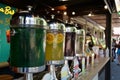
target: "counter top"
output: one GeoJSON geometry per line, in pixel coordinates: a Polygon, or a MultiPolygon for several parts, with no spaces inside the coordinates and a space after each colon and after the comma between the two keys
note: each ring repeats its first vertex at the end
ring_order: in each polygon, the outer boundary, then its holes
{"type": "Polygon", "coordinates": [[[96,74],[100,72],[100,71],[105,65],[109,60],[111,58],[100,58],[99,57],[98,62],[96,62],[93,66],[89,66],[89,67],[86,71],[86,72],[81,74],[78,78],[78,80],[92,80],[95,76],[96,74]]]}
{"type": "Polygon", "coordinates": [[[8,62],[1,62],[0,64],[0,68],[6,67],[10,65],[9,64],[8,62]]]}

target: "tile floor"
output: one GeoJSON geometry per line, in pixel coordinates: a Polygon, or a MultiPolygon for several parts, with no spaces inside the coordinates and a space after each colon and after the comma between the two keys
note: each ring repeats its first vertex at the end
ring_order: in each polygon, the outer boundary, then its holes
{"type": "Polygon", "coordinates": [[[114,61],[115,62],[111,62],[111,80],[120,80],[120,65],[116,65],[118,64],[114,61]]]}

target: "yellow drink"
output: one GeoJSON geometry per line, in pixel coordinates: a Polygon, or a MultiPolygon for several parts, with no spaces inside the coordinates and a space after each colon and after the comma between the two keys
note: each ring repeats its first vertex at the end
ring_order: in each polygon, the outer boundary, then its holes
{"type": "Polygon", "coordinates": [[[61,32],[53,31],[55,32],[48,32],[46,35],[46,51],[45,49],[46,53],[46,61],[52,61],[59,60],[63,60],[64,59],[64,55],[63,46],[64,34],[61,32]]]}

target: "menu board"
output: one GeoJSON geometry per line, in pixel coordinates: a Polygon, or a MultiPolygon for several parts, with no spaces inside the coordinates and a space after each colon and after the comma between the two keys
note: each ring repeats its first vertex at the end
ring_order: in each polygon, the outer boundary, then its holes
{"type": "Polygon", "coordinates": [[[15,13],[16,9],[16,8],[11,7],[7,5],[3,4],[0,3],[0,62],[4,62],[8,61],[10,52],[10,43],[8,42],[7,41],[6,31],[10,29],[9,27],[10,25],[10,20],[13,14],[15,13]]]}

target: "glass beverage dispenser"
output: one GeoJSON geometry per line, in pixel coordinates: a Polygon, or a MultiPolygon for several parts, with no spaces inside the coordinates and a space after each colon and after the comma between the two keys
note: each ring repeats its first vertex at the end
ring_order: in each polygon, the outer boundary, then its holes
{"type": "MultiPolygon", "coordinates": [[[[79,67],[82,68],[82,72],[86,71],[85,70],[85,50],[84,52],[85,48],[84,50],[85,46],[85,30],[83,29],[77,29],[77,34],[76,47],[76,55],[80,61],[81,66],[79,67]]],[[[88,60],[87,62],[89,63],[88,60]]]]}
{"type": "Polygon", "coordinates": [[[75,46],[76,34],[76,30],[77,30],[74,26],[70,24],[66,24],[66,29],[65,42],[65,52],[64,56],[66,60],[73,60],[75,55],[75,46]]]}
{"type": "Polygon", "coordinates": [[[76,28],[72,26],[74,25],[70,24],[66,23],[66,24],[65,27],[66,25],[65,36],[65,46],[64,51],[65,49],[64,55],[65,63],[62,68],[61,71],[61,80],[70,80],[72,78],[73,74],[71,72],[69,67],[70,67],[72,63],[71,63],[73,59],[74,61],[75,51],[75,42],[76,38],[75,40],[76,36],[76,28]],[[71,64],[68,63],[69,61],[70,63],[71,64]]]}
{"type": "Polygon", "coordinates": [[[57,80],[55,72],[55,65],[65,64],[64,63],[64,45],[65,31],[65,25],[61,22],[60,21],[55,19],[51,19],[48,23],[49,25],[49,29],[47,30],[46,37],[46,47],[45,52],[46,50],[45,54],[46,52],[46,61],[49,66],[50,64],[50,73],[51,77],[50,80],[57,80]]]}
{"type": "Polygon", "coordinates": [[[65,32],[64,34],[65,29],[65,25],[56,21],[52,21],[52,19],[49,23],[48,21],[49,29],[47,30],[46,37],[46,50],[45,48],[46,54],[46,60],[47,64],[52,64],[55,65],[53,64],[57,65],[58,64],[59,65],[64,63],[64,40],[65,32]]]}
{"type": "MultiPolygon", "coordinates": [[[[77,58],[75,57],[76,51],[75,50],[76,49],[75,43],[76,43],[76,31],[77,31],[76,27],[74,25],[71,24],[66,24],[66,37],[65,37],[65,54],[64,57],[65,57],[65,64],[71,66],[72,63],[73,63],[73,69],[72,69],[74,74],[74,80],[77,73],[79,72],[79,67],[75,67],[75,66],[78,66],[78,61],[77,58]],[[72,63],[70,63],[70,61],[72,61],[72,63]],[[69,63],[68,62],[69,62],[69,63]]],[[[69,74],[72,77],[71,72],[69,71],[69,74]]],[[[68,68],[69,68],[69,67],[68,68]]],[[[69,70],[69,69],[68,69],[69,70]]]]}
{"type": "Polygon", "coordinates": [[[77,33],[76,48],[76,56],[80,56],[79,57],[83,55],[84,53],[85,55],[84,50],[85,45],[84,47],[85,43],[85,30],[83,29],[77,29],[76,33],[77,33]]]}
{"type": "Polygon", "coordinates": [[[26,75],[26,80],[33,80],[33,76],[32,73],[35,73],[43,71],[45,68],[45,40],[45,28],[47,24],[47,23],[44,19],[39,17],[38,15],[34,15],[31,10],[31,7],[28,7],[28,10],[24,11],[22,11],[15,13],[12,17],[10,25],[11,32],[11,36],[10,43],[11,43],[10,48],[10,64],[16,72],[21,73],[25,73],[26,75]]]}

